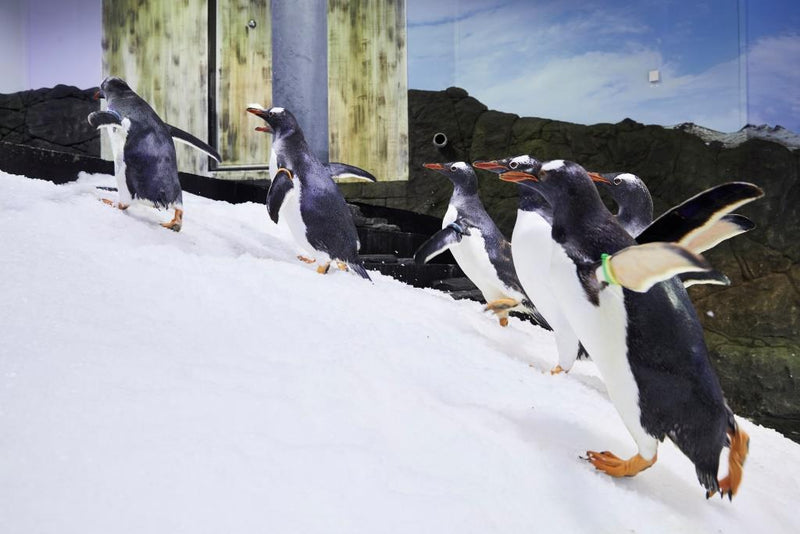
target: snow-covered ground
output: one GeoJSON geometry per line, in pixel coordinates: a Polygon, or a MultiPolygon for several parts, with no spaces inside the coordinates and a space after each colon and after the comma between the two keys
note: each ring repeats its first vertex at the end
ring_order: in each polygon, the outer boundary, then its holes
{"type": "Polygon", "coordinates": [[[662,444],[657,465],[632,479],[615,480],[599,473],[579,457],[588,449],[611,450],[627,457],[635,450],[591,362],[579,362],[570,375],[553,377],[544,372],[557,361],[551,334],[515,319],[504,330],[474,302],[454,301],[440,292],[415,289],[373,272],[374,284],[338,271],[323,277],[296,260],[287,236],[271,223],[263,205],[232,205],[185,194],[184,230],[177,234],[157,226],[171,216],[141,206],[122,213],[96,201],[113,182],[111,176],[83,176],[78,182],[61,186],[0,173],[0,531],[4,534],[59,533],[211,533],[232,532],[320,533],[725,532],[799,532],[800,447],[775,432],[741,420],[752,441],[742,486],[735,500],[705,499],[690,462],[669,442],[662,444]]]}

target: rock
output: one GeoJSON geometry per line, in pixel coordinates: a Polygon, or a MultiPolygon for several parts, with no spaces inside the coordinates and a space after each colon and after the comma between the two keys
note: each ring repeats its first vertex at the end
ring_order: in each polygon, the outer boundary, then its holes
{"type": "Polygon", "coordinates": [[[100,103],[92,98],[96,89],[82,90],[70,86],[58,85],[51,89],[41,89],[0,96],[0,141],[72,153],[94,156],[100,156],[100,133],[88,124],[87,116],[92,112],[100,109],[100,103]]]}

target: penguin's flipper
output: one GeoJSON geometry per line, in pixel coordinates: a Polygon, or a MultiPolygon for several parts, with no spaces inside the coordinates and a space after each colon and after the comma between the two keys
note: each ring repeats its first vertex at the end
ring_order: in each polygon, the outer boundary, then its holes
{"type": "Polygon", "coordinates": [[[604,255],[600,265],[596,267],[595,274],[598,280],[607,284],[615,284],[637,292],[646,292],[654,285],[680,274],[688,272],[708,272],[713,270],[709,263],[702,257],[678,245],[662,242],[628,247],[612,255],[604,255]]]}
{"type": "Polygon", "coordinates": [[[277,224],[279,219],[279,212],[282,204],[288,192],[293,189],[293,183],[291,175],[288,170],[281,168],[273,179],[268,192],[266,201],[268,213],[273,222],[277,224]]]}
{"type": "Polygon", "coordinates": [[[705,227],[700,231],[690,233],[680,244],[690,250],[699,254],[714,247],[718,244],[726,240],[751,230],[755,227],[755,223],[746,217],[738,214],[727,214],[709,226],[705,227]]]}
{"type": "Polygon", "coordinates": [[[221,162],[221,157],[217,150],[201,140],[190,134],[172,125],[166,124],[170,134],[174,140],[184,143],[206,154],[218,162],[221,162]]]}
{"type": "Polygon", "coordinates": [[[331,162],[327,164],[333,180],[337,180],[346,178],[355,179],[372,182],[376,182],[378,180],[371,173],[358,167],[338,162],[331,162]]]}
{"type": "Polygon", "coordinates": [[[707,230],[715,222],[739,207],[764,195],[763,190],[754,184],[743,182],[729,182],[706,190],[667,211],[655,220],[635,238],[639,244],[658,242],[682,243],[707,230]]]}
{"type": "Polygon", "coordinates": [[[434,257],[440,254],[455,244],[461,241],[464,235],[470,235],[469,232],[465,227],[454,222],[450,224],[435,234],[421,245],[415,253],[414,258],[415,263],[420,264],[424,264],[434,257]]]}
{"type": "Polygon", "coordinates": [[[87,118],[90,125],[95,128],[108,127],[114,128],[117,127],[121,127],[121,116],[112,110],[108,110],[104,111],[96,111],[89,114],[87,118]]]}
{"type": "Polygon", "coordinates": [[[678,277],[686,288],[696,285],[703,284],[729,286],[731,283],[730,279],[725,275],[717,271],[711,271],[707,272],[690,272],[678,274],[678,277]]]}

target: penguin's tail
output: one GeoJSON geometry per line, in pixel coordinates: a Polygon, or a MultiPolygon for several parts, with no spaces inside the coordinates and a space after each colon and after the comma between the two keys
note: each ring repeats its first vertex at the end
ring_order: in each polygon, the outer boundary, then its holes
{"type": "Polygon", "coordinates": [[[348,263],[348,267],[356,273],[363,278],[367,280],[372,281],[372,280],[368,273],[363,264],[359,261],[358,263],[352,262],[354,263],[348,263]]]}

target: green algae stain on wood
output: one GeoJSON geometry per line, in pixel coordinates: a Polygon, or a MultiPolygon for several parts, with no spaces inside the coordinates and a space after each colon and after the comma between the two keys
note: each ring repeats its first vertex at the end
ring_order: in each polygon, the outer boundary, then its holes
{"type": "Polygon", "coordinates": [[[269,0],[218,0],[217,11],[217,82],[218,144],[224,165],[267,165],[269,157],[271,135],[254,131],[255,127],[265,124],[262,120],[245,112],[248,104],[257,103],[269,107],[272,98],[271,12],[269,0]],[[255,27],[248,25],[252,19],[255,27]]]}
{"type": "Polygon", "coordinates": [[[408,180],[408,140],[405,1],[401,0],[377,0],[369,3],[351,2],[344,0],[328,0],[328,91],[330,159],[356,165],[370,171],[381,181],[408,180]]]}
{"type": "MultiPolygon", "coordinates": [[[[147,1],[143,0],[103,0],[103,74],[122,77],[143,98],[148,102],[164,121],[189,132],[201,139],[208,140],[208,88],[207,81],[208,59],[208,9],[206,0],[147,1]]],[[[176,147],[180,170],[207,174],[207,158],[203,154],[179,143],[176,147]]],[[[103,156],[110,158],[110,151],[104,139],[103,156]]]]}

